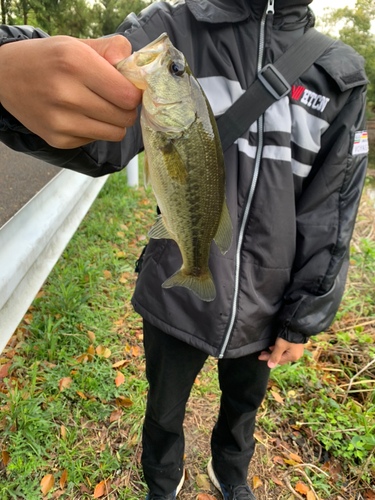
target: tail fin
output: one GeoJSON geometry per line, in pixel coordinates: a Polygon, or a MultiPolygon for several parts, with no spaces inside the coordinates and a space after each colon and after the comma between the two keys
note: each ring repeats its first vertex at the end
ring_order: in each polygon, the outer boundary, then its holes
{"type": "Polygon", "coordinates": [[[210,270],[208,268],[206,273],[198,277],[187,274],[185,274],[182,269],[182,268],[174,274],[163,283],[162,286],[164,288],[170,288],[176,286],[186,287],[190,290],[202,300],[208,302],[213,301],[216,296],[216,291],[215,287],[210,270]]]}

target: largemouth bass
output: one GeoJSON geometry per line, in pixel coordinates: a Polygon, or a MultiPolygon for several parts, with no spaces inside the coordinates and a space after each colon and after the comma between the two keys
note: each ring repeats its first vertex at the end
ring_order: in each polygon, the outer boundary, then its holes
{"type": "Polygon", "coordinates": [[[223,255],[230,249],[232,238],[232,226],[225,196],[225,174],[223,153],[213,113],[200,85],[194,77],[182,53],[173,46],[168,36],[165,32],[153,42],[116,65],[117,69],[136,86],[143,90],[141,118],[141,126],[145,152],[144,178],[147,186],[150,182],[162,215],[149,233],[150,238],[164,238],[173,239],[180,249],[183,262],[182,267],[162,284],[163,289],[179,286],[188,288],[204,301],[213,301],[216,295],[216,290],[208,264],[210,248],[213,239],[223,255]]]}

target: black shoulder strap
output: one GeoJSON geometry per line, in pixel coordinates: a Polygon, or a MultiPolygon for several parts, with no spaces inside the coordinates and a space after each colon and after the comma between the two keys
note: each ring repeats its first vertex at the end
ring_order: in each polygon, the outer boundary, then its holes
{"type": "Polygon", "coordinates": [[[291,86],[331,45],[336,41],[311,28],[299,39],[273,64],[266,65],[258,74],[256,80],[238,100],[222,115],[217,118],[217,124],[222,145],[224,151],[230,147],[236,139],[242,136],[254,121],[272,104],[286,95],[291,91],[291,86]]]}

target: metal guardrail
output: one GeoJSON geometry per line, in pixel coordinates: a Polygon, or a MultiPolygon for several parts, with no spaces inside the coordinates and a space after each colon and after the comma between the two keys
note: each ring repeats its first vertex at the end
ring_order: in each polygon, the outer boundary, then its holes
{"type": "MultiPolygon", "coordinates": [[[[64,169],[58,174],[0,229],[0,353],[1,353],[60,256],[105,183],[108,176],[94,179],[81,174],[64,169]]],[[[138,186],[138,155],[129,162],[127,169],[127,182],[129,186],[138,186]]]]}
{"type": "Polygon", "coordinates": [[[78,173],[67,170],[62,170],[13,217],[0,230],[0,354],[55,264],[104,184],[108,176],[94,179],[78,173]]]}

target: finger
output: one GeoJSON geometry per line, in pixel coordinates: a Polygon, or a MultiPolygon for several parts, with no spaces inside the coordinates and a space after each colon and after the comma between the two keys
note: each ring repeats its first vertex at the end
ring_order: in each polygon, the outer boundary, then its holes
{"type": "Polygon", "coordinates": [[[113,142],[118,142],[122,140],[126,133],[126,128],[118,127],[85,117],[80,116],[75,120],[75,126],[71,129],[67,127],[59,127],[59,132],[46,130],[36,131],[36,133],[45,139],[47,143],[53,147],[61,149],[70,149],[97,140],[101,140],[113,142]],[[77,130],[82,130],[83,134],[81,136],[77,134],[77,130]]]}
{"type": "Polygon", "coordinates": [[[284,347],[280,345],[276,344],[272,350],[272,353],[268,361],[268,367],[272,369],[276,367],[279,363],[284,353],[284,347]]]}
{"type": "Polygon", "coordinates": [[[142,98],[142,94],[141,90],[137,88],[106,60],[93,51],[93,64],[85,68],[85,72],[83,76],[83,81],[87,88],[101,97],[122,109],[129,110],[135,109],[141,102],[142,98]]]}
{"type": "Polygon", "coordinates": [[[258,357],[259,360],[264,361],[268,361],[271,355],[270,353],[266,351],[262,351],[258,357]]]}
{"type": "Polygon", "coordinates": [[[113,66],[122,60],[130,56],[132,52],[132,48],[130,42],[124,36],[120,35],[110,37],[106,38],[94,39],[81,39],[82,42],[88,45],[96,51],[99,55],[103,57],[113,66]]]}

